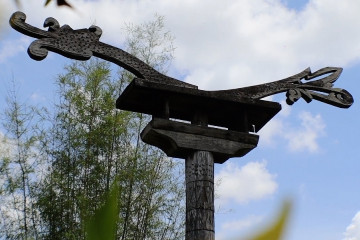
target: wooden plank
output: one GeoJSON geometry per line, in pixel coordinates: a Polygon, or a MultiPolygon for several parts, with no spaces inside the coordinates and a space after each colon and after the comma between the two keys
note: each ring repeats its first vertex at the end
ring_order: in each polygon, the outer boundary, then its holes
{"type": "Polygon", "coordinates": [[[215,91],[207,91],[158,83],[136,78],[128,86],[117,100],[116,105],[117,108],[130,111],[140,112],[152,115],[156,117],[162,117],[164,112],[168,112],[170,118],[193,121],[195,115],[201,111],[207,116],[209,125],[224,127],[233,130],[240,130],[246,132],[253,131],[257,132],[281,110],[281,105],[278,103],[260,100],[256,100],[247,98],[233,98],[215,91]],[[169,111],[163,110],[166,105],[169,111]]]}
{"type": "Polygon", "coordinates": [[[193,152],[197,150],[210,151],[213,155],[216,163],[222,163],[232,157],[239,157],[243,156],[256,147],[259,139],[258,135],[208,127],[189,124],[162,119],[154,118],[145,128],[141,134],[142,141],[162,149],[169,157],[173,157],[186,159],[193,152]]]}

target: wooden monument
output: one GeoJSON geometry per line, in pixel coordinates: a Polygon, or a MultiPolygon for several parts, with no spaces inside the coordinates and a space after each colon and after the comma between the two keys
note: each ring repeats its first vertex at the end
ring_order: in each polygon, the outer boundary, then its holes
{"type": "Polygon", "coordinates": [[[260,85],[228,90],[214,91],[199,90],[197,86],[177,80],[160,73],[135,57],[122,50],[99,41],[102,31],[98,26],[92,26],[87,29],[74,30],[68,25],[60,26],[55,18],[47,18],[43,25],[49,29],[45,31],[27,24],[25,14],[21,12],[15,12],[10,19],[11,26],[19,32],[38,39],[31,43],[28,49],[29,56],[36,60],[43,60],[49,51],[55,52],[69,58],[80,60],[87,60],[93,56],[112,62],[133,73],[135,77],[117,100],[116,105],[119,109],[143,113],[151,115],[152,119],[140,134],[143,141],[161,149],[170,157],[185,159],[186,173],[186,240],[214,240],[214,163],[222,163],[233,157],[242,157],[257,146],[259,137],[256,133],[282,109],[279,103],[261,100],[264,97],[286,91],[287,103],[292,104],[302,97],[307,103],[313,99],[342,108],[349,108],[353,102],[353,98],[350,93],[343,89],[333,88],[333,84],[338,78],[342,72],[341,68],[331,67],[323,68],[313,73],[309,68],[295,75],[285,79],[260,85]]]}

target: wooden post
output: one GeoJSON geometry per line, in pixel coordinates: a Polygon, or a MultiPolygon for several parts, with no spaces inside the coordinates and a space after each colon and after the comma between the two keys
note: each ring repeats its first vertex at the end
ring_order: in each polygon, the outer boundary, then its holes
{"type": "Polygon", "coordinates": [[[186,235],[185,240],[215,240],[214,221],[214,161],[213,154],[207,151],[196,151],[188,157],[185,164],[186,172],[186,235]]]}
{"type": "Polygon", "coordinates": [[[145,128],[141,134],[142,140],[147,143],[158,147],[164,151],[168,156],[181,158],[185,159],[186,200],[186,235],[185,240],[215,240],[214,217],[214,163],[222,163],[232,156],[243,156],[256,147],[258,140],[257,135],[207,127],[208,121],[207,116],[203,114],[197,114],[194,118],[191,124],[183,123],[164,119],[154,118],[145,128]]]}
{"type": "MultiPolygon", "coordinates": [[[[186,235],[185,240],[215,240],[214,221],[214,157],[212,153],[208,151],[193,151],[187,158],[185,164],[186,195],[186,235]]],[[[198,112],[193,116],[192,124],[205,127],[208,125],[208,117],[205,113],[198,112]]]]}

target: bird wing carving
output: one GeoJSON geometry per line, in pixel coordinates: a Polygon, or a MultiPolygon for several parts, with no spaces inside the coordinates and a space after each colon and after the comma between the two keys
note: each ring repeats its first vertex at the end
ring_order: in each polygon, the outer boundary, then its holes
{"type": "Polygon", "coordinates": [[[313,73],[311,72],[310,67],[297,74],[281,80],[254,86],[228,90],[217,91],[217,94],[226,95],[235,98],[246,98],[259,99],[282,92],[286,92],[286,102],[291,105],[302,97],[308,103],[314,99],[341,108],[349,108],[354,101],[352,95],[346,90],[339,88],[333,88],[334,83],[339,77],[342,71],[342,68],[334,67],[325,67],[313,73]],[[305,83],[301,81],[305,79],[305,83]]]}
{"type": "Polygon", "coordinates": [[[70,26],[66,25],[60,26],[57,20],[53,18],[47,18],[44,23],[44,27],[48,28],[47,32],[26,23],[26,15],[21,12],[15,12],[10,19],[10,25],[16,30],[24,34],[38,39],[31,43],[28,50],[30,57],[36,60],[41,60],[45,58],[50,50],[66,57],[78,60],[86,60],[93,56],[95,56],[114,63],[133,73],[137,77],[158,84],[163,84],[177,87],[186,88],[199,95],[231,100],[240,99],[257,100],[277,93],[286,92],[287,104],[292,104],[301,98],[308,102],[314,99],[341,108],[347,108],[351,106],[354,100],[350,93],[343,89],[337,88],[333,88],[333,84],[340,76],[342,69],[335,67],[327,67],[312,73],[310,67],[295,75],[282,80],[259,85],[236,89],[217,91],[210,91],[198,90],[197,86],[175,79],[160,73],[139,59],[123,50],[99,41],[102,31],[98,26],[92,26],[86,29],[73,30],[70,26]]]}

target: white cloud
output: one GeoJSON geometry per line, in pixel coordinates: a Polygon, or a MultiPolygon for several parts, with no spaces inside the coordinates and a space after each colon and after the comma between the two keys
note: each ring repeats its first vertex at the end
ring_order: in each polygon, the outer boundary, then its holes
{"type": "Polygon", "coordinates": [[[4,27],[4,23],[6,22],[5,18],[5,14],[6,4],[4,2],[0,1],[0,34],[2,34],[2,31],[4,27]]]}
{"type": "Polygon", "coordinates": [[[239,220],[228,222],[223,223],[221,227],[224,230],[235,230],[239,231],[250,227],[261,222],[263,220],[263,216],[258,216],[252,215],[247,218],[239,220]]]}
{"type": "Polygon", "coordinates": [[[12,143],[10,142],[9,144],[9,141],[1,131],[0,132],[0,153],[2,157],[6,157],[10,154],[12,143]]]}
{"type": "Polygon", "coordinates": [[[46,98],[41,94],[35,92],[31,94],[30,99],[35,102],[39,102],[46,101],[46,98]]]}
{"type": "Polygon", "coordinates": [[[280,116],[285,117],[286,117],[290,116],[292,107],[291,106],[287,104],[285,100],[283,100],[279,103],[281,103],[282,110],[279,113],[280,116]]]}
{"type": "Polygon", "coordinates": [[[176,58],[174,65],[178,71],[188,73],[185,79],[205,89],[222,89],[238,87],[260,83],[286,77],[302,70],[308,66],[312,66],[313,70],[329,65],[344,66],[360,59],[360,32],[354,30],[360,28],[360,5],[357,0],[311,0],[301,12],[286,8],[285,4],[280,0],[228,0],[224,1],[210,0],[158,0],[90,1],[82,0],[75,2],[76,12],[65,8],[56,8],[54,3],[45,9],[38,0],[22,1],[24,10],[28,15],[28,22],[40,27],[46,17],[52,16],[58,19],[61,24],[69,24],[75,28],[83,28],[95,23],[103,29],[103,40],[120,46],[123,40],[122,26],[124,22],[140,23],[152,17],[155,12],[165,16],[167,26],[176,37],[176,58]]]}
{"type": "MultiPolygon", "coordinates": [[[[140,23],[151,19],[155,12],[165,16],[166,26],[176,37],[176,53],[172,72],[186,73],[184,77],[186,81],[196,84],[203,89],[225,89],[257,84],[284,78],[299,72],[311,65],[314,72],[318,68],[331,65],[343,67],[360,59],[360,31],[353,31],[360,27],[360,4],[355,0],[311,0],[300,12],[287,8],[285,2],[278,0],[228,0],[224,1],[208,0],[155,0],[151,1],[143,0],[135,1],[131,0],[117,1],[107,0],[91,1],[79,0],[75,5],[76,11],[65,8],[57,8],[54,3],[45,8],[36,0],[22,1],[24,11],[28,16],[27,22],[40,28],[45,17],[52,16],[59,20],[60,24],[70,24],[74,29],[87,27],[94,23],[103,29],[102,41],[119,46],[123,43],[124,37],[123,27],[125,22],[140,23]]],[[[320,118],[311,116],[318,125],[309,126],[305,129],[291,127],[285,119],[290,116],[288,107],[281,111],[280,116],[267,124],[261,132],[260,143],[273,144],[276,137],[284,138],[284,126],[291,131],[285,137],[289,142],[288,146],[293,152],[302,150],[314,152],[319,148],[317,141],[323,132],[320,118]]],[[[1,43],[0,62],[8,56],[24,49],[3,46],[7,43],[1,43]]],[[[302,119],[303,125],[310,121],[310,119],[302,119]]]]}
{"type": "Polygon", "coordinates": [[[264,144],[269,146],[273,146],[276,142],[275,138],[279,137],[283,137],[284,136],[283,131],[284,133],[284,125],[288,125],[285,123],[287,118],[291,115],[291,108],[284,100],[280,102],[282,107],[282,109],[275,118],[270,121],[259,131],[260,139],[260,144],[264,144]]]}
{"type": "Polygon", "coordinates": [[[345,233],[344,231],[344,236],[343,240],[359,240],[360,238],[360,211],[356,213],[356,214],[353,218],[351,224],[347,227],[345,233]]]}
{"type": "Polygon", "coordinates": [[[247,217],[239,220],[237,220],[225,222],[221,225],[220,229],[216,234],[216,239],[218,240],[222,240],[237,239],[240,237],[238,236],[243,236],[245,232],[259,224],[259,223],[263,221],[264,217],[255,215],[251,215],[247,217]]]}
{"type": "MultiPolygon", "coordinates": [[[[130,0],[117,1],[107,0],[90,1],[80,0],[75,3],[76,11],[66,8],[57,8],[54,2],[45,8],[36,0],[22,1],[24,12],[28,15],[27,22],[40,28],[46,17],[52,16],[59,20],[60,24],[70,24],[74,29],[87,27],[94,23],[103,29],[102,41],[121,46],[124,39],[123,27],[125,22],[140,23],[150,19],[156,13],[165,16],[166,26],[176,37],[176,54],[172,72],[186,73],[185,80],[198,85],[203,89],[227,89],[277,80],[297,73],[310,65],[314,71],[321,67],[332,65],[343,67],[360,59],[360,31],[353,31],[360,28],[360,5],[357,0],[310,0],[300,12],[288,8],[282,0],[228,0],[224,1],[210,0],[155,0],[151,1],[145,0],[134,1],[130,0]]],[[[304,150],[314,152],[319,148],[317,141],[323,132],[321,118],[311,116],[317,125],[309,126],[305,129],[296,128],[286,135],[291,151],[304,150]]],[[[283,128],[289,125],[285,120],[289,115],[288,107],[279,112],[280,117],[269,122],[261,132],[261,143],[274,145],[274,137],[283,137],[283,128]]],[[[0,62],[19,51],[25,51],[24,40],[18,40],[18,42],[0,42],[0,62]]],[[[311,120],[303,117],[302,121],[304,125],[311,120]]]]}
{"type": "Polygon", "coordinates": [[[252,200],[255,200],[263,198],[272,194],[275,192],[278,186],[275,180],[276,176],[270,173],[266,168],[266,162],[264,161],[262,162],[252,162],[248,163],[240,168],[236,165],[232,163],[226,163],[220,171],[215,177],[215,181],[220,183],[217,188],[216,192],[219,197],[216,204],[224,204],[230,201],[234,201],[241,204],[246,203],[252,200]]]}
{"type": "Polygon", "coordinates": [[[277,137],[282,136],[283,129],[284,125],[283,119],[279,118],[275,118],[277,119],[273,119],[269,122],[259,131],[260,139],[260,144],[263,144],[268,146],[272,146],[276,143],[277,137]]]}
{"type": "Polygon", "coordinates": [[[301,151],[306,150],[310,152],[315,152],[319,150],[319,145],[317,141],[319,137],[323,136],[325,133],[324,128],[325,130],[325,124],[320,114],[314,116],[309,112],[304,112],[299,113],[299,117],[301,121],[301,124],[299,128],[294,128],[287,131],[284,136],[288,141],[288,146],[291,151],[301,151]]]}
{"type": "Polygon", "coordinates": [[[318,151],[320,147],[318,142],[319,138],[325,135],[325,128],[326,126],[320,114],[313,115],[312,113],[305,111],[300,112],[297,117],[300,122],[294,124],[290,123],[289,119],[291,115],[291,107],[286,104],[285,101],[282,101],[282,111],[273,119],[262,128],[259,133],[260,135],[260,144],[264,144],[266,146],[272,146],[276,144],[280,139],[284,139],[287,143],[287,148],[291,151],[296,152],[303,151],[307,151],[313,153],[318,151]]]}
{"type": "Polygon", "coordinates": [[[10,60],[8,59],[14,56],[20,52],[25,52],[31,42],[30,39],[24,36],[22,36],[22,37],[16,40],[6,40],[1,42],[0,49],[0,63],[5,63],[3,62],[10,60]]]}

